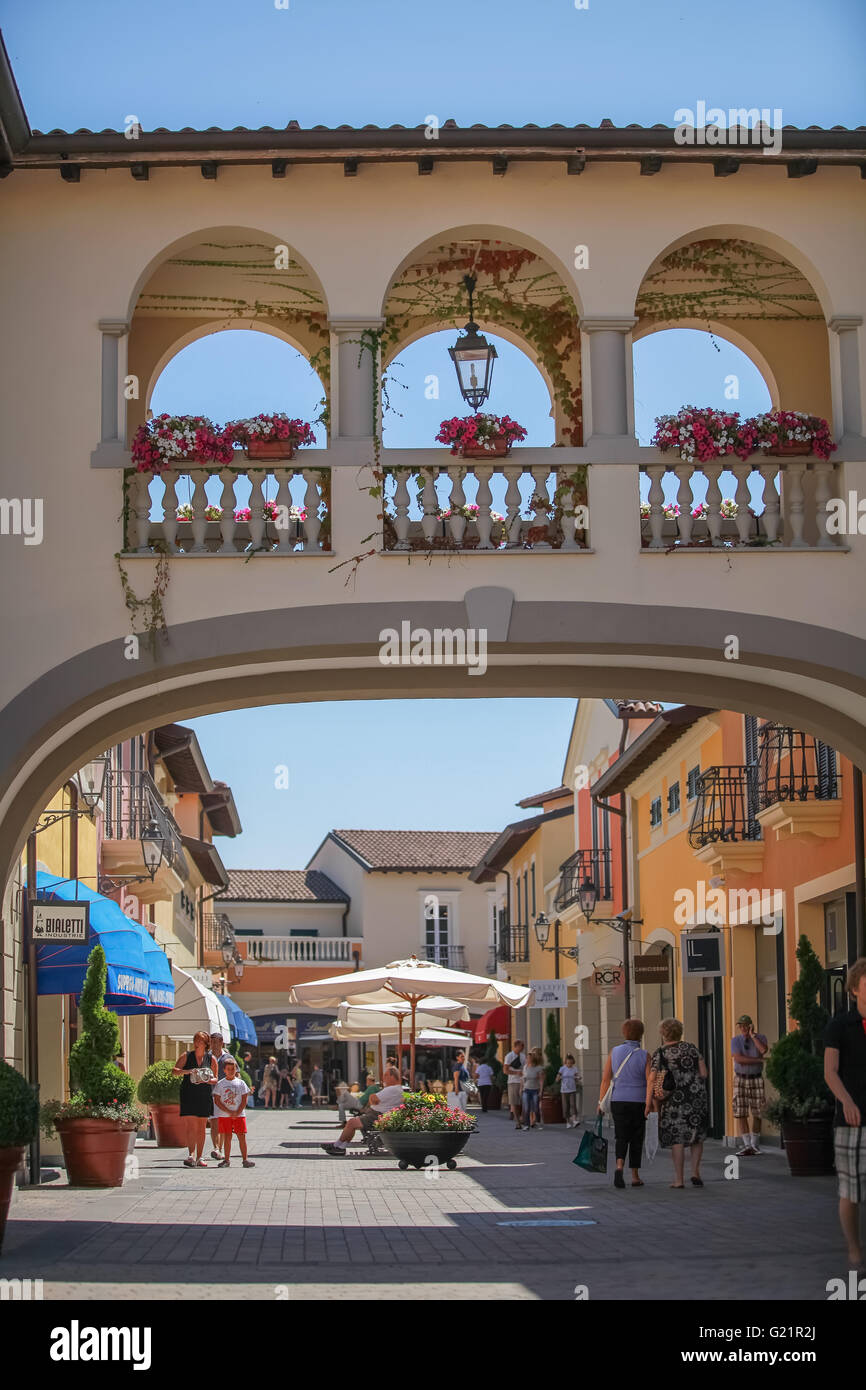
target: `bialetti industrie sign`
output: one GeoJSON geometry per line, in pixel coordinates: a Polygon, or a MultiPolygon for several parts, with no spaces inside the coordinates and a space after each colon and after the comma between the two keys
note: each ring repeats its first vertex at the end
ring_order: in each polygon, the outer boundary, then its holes
{"type": "Polygon", "coordinates": [[[31,903],[32,938],[36,942],[55,941],[73,943],[87,941],[89,930],[89,902],[79,902],[77,903],[31,903]]]}

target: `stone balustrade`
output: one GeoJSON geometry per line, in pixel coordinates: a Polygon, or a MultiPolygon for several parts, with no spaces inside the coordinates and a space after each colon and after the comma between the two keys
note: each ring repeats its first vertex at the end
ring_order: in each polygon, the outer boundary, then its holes
{"type": "Polygon", "coordinates": [[[239,941],[246,947],[246,964],[277,965],[299,965],[315,963],[327,963],[342,964],[353,967],[355,962],[353,951],[360,952],[362,945],[360,939],[348,937],[311,937],[258,936],[254,937],[240,937],[239,941]]]}

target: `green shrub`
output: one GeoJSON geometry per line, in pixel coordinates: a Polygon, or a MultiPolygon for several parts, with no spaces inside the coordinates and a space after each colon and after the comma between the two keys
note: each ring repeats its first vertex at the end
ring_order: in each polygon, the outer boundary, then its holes
{"type": "Polygon", "coordinates": [[[229,1050],[237,1062],[238,1066],[238,1074],[241,1080],[254,1092],[254,1087],[252,1078],[243,1066],[241,1052],[241,1043],[239,1039],[235,1039],[229,1045],[229,1050]]]}
{"type": "Polygon", "coordinates": [[[37,1135],[39,1118],[38,1100],[34,1089],[18,1071],[0,1060],[0,1148],[21,1147],[29,1145],[37,1135]]]}
{"type": "Polygon", "coordinates": [[[563,1063],[560,1051],[560,1033],[557,1011],[549,1011],[547,1018],[546,1028],[547,1042],[545,1053],[547,1064],[545,1075],[545,1089],[549,1092],[555,1094],[559,1093],[561,1083],[558,1074],[563,1063]]]}
{"type": "Polygon", "coordinates": [[[495,1031],[491,1030],[488,1034],[486,1047],[483,1059],[492,1069],[492,1084],[502,1091],[506,1089],[508,1078],[504,1071],[503,1065],[498,1056],[498,1041],[495,1031]]]}
{"type": "Polygon", "coordinates": [[[138,1084],[137,1091],[138,1098],[142,1103],[152,1105],[179,1104],[182,1078],[173,1074],[174,1062],[167,1060],[163,1060],[154,1063],[147,1069],[138,1084]]]}
{"type": "Polygon", "coordinates": [[[121,1052],[117,1016],[104,1006],[107,972],[105,953],[99,944],[90,953],[79,1005],[83,1023],[83,1032],[70,1051],[69,1065],[73,1099],[78,1096],[93,1104],[133,1104],[135,1096],[135,1081],[115,1065],[113,1058],[121,1052]]]}
{"type": "Polygon", "coordinates": [[[830,1016],[818,999],[823,983],[824,970],[807,936],[801,934],[796,953],[800,968],[798,978],[792,986],[789,1002],[790,1015],[800,1026],[780,1038],[768,1051],[766,1065],[767,1078],[779,1094],[767,1108],[767,1116],[776,1125],[788,1119],[801,1119],[826,1114],[833,1108],[832,1096],[824,1080],[823,1061],[823,1033],[830,1016]]]}

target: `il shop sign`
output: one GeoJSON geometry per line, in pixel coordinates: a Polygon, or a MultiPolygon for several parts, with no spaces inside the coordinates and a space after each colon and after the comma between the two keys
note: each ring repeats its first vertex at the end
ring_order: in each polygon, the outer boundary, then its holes
{"type": "Polygon", "coordinates": [[[625,989],[625,975],[622,961],[611,958],[604,958],[593,962],[589,981],[590,987],[595,995],[607,997],[623,994],[625,989]]]}
{"type": "Polygon", "coordinates": [[[55,904],[31,903],[32,939],[38,943],[51,941],[55,942],[82,943],[88,941],[89,925],[89,902],[70,903],[60,902],[55,904]]]}
{"type": "Polygon", "coordinates": [[[529,985],[534,991],[533,1008],[554,1008],[559,1009],[566,1008],[568,1003],[566,980],[530,980],[529,985]]]}

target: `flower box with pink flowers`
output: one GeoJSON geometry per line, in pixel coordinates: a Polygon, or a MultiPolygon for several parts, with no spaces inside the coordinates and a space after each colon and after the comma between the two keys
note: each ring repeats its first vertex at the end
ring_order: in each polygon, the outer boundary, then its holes
{"type": "Polygon", "coordinates": [[[684,460],[700,463],[730,456],[745,460],[757,453],[775,456],[789,454],[812,455],[828,460],[837,447],[831,437],[827,421],[818,417],[794,411],[775,411],[741,420],[738,412],[729,412],[710,407],[683,406],[676,414],[656,417],[652,444],[664,452],[676,449],[684,460]]]}
{"type": "Polygon", "coordinates": [[[451,453],[466,458],[486,458],[507,456],[513,443],[526,439],[526,429],[507,416],[500,417],[482,413],[466,417],[454,417],[441,423],[435,442],[449,445],[451,453]]]}
{"type": "Polygon", "coordinates": [[[276,413],[231,421],[226,427],[226,433],[246,450],[247,459],[267,461],[291,460],[296,448],[312,445],[316,442],[312,425],[300,419],[291,419],[284,413],[276,413]]]}
{"type": "Polygon", "coordinates": [[[232,437],[218,428],[207,417],[189,416],[174,417],[167,414],[162,414],[137,428],[132,445],[132,458],[137,471],[159,474],[165,469],[175,469],[183,465],[232,463],[233,455],[232,437]]]}

